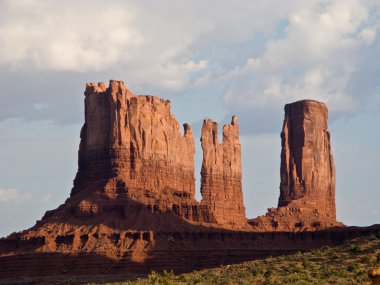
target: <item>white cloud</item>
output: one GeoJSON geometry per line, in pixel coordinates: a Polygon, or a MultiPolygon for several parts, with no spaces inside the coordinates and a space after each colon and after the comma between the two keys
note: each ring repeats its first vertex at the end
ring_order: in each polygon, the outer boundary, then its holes
{"type": "Polygon", "coordinates": [[[24,194],[20,193],[20,191],[16,189],[0,189],[0,202],[5,202],[18,203],[23,201],[29,198],[30,197],[26,194],[24,194]]]}
{"type": "MultiPolygon", "coordinates": [[[[369,45],[374,42],[376,35],[376,13],[370,14],[375,8],[358,1],[320,1],[316,3],[300,5],[288,16],[288,25],[284,30],[285,35],[279,39],[272,39],[267,42],[264,52],[257,57],[249,58],[244,65],[238,66],[233,70],[222,77],[221,81],[227,80],[231,83],[225,94],[226,104],[234,106],[238,110],[249,108],[269,108],[275,104],[282,104],[302,99],[308,98],[325,101],[333,112],[347,114],[358,111],[367,101],[370,96],[365,89],[359,94],[352,90],[352,80],[361,73],[367,72],[365,67],[371,64],[375,59],[370,51],[363,49],[365,45],[369,45]]],[[[375,46],[371,49],[375,51],[379,47],[375,46]]]]}
{"type": "Polygon", "coordinates": [[[110,6],[106,6],[100,9],[86,1],[74,4],[49,1],[7,1],[3,5],[2,20],[0,27],[1,46],[0,51],[0,63],[8,64],[15,68],[32,68],[77,71],[100,70],[107,68],[118,61],[122,52],[133,54],[143,40],[142,36],[136,32],[131,24],[135,16],[132,10],[126,11],[110,6]]]}
{"type": "Polygon", "coordinates": [[[372,44],[374,42],[376,35],[376,29],[374,28],[365,28],[361,31],[360,36],[362,40],[362,41],[368,45],[372,44]]]}
{"type": "MultiPolygon", "coordinates": [[[[27,0],[17,1],[5,0],[0,3],[0,64],[14,70],[48,70],[90,72],[94,71],[103,72],[110,70],[124,70],[128,75],[127,80],[139,85],[146,85],[152,89],[161,89],[176,92],[180,92],[191,86],[197,78],[204,75],[202,71],[213,69],[209,64],[209,59],[215,61],[216,57],[224,56],[225,48],[231,44],[235,46],[248,40],[256,32],[268,32],[276,26],[276,22],[294,7],[299,1],[281,4],[276,3],[275,10],[271,1],[244,2],[238,5],[233,1],[199,1],[177,2],[165,0],[156,3],[151,1],[106,1],[89,0],[79,1],[69,0],[64,2],[44,0],[27,0]],[[270,13],[272,17],[262,17],[270,13]]],[[[228,51],[228,56],[234,54],[228,51]]]]}
{"type": "MultiPolygon", "coordinates": [[[[74,77],[75,72],[81,72],[81,77],[93,80],[121,79],[150,94],[170,94],[220,92],[224,97],[225,106],[232,112],[256,109],[269,110],[275,104],[279,105],[305,98],[325,101],[335,114],[351,114],[359,111],[378,90],[374,83],[368,84],[368,72],[380,75],[378,51],[380,45],[377,35],[380,28],[379,11],[376,1],[340,0],[283,1],[267,0],[238,2],[225,0],[195,1],[125,1],[113,0],[105,2],[100,0],[66,1],[33,0],[13,1],[0,1],[0,68],[14,71],[27,70],[34,72],[64,71],[53,76],[74,77]]],[[[60,115],[55,110],[59,95],[44,91],[30,94],[30,110],[39,103],[49,107],[33,113],[30,118],[46,118],[60,115]]],[[[1,114],[14,113],[13,108],[8,108],[1,114]]],[[[68,113],[66,120],[71,122],[73,115],[68,113]]],[[[32,111],[25,111],[21,116],[26,116],[32,111]]],[[[14,104],[18,104],[19,100],[14,99],[14,104]]]]}
{"type": "Polygon", "coordinates": [[[110,69],[121,68],[129,71],[132,75],[127,80],[149,84],[154,87],[176,91],[184,88],[191,74],[203,70],[207,65],[207,60],[193,59],[187,47],[201,30],[201,25],[192,26],[188,22],[190,18],[186,19],[187,23],[175,25],[163,15],[158,15],[155,11],[151,11],[142,5],[137,5],[131,1],[112,1],[105,3],[98,1],[67,1],[63,2],[42,0],[40,1],[4,1],[0,4],[2,20],[0,22],[0,65],[6,66],[14,70],[49,70],[75,72],[102,72],[110,69]]]}

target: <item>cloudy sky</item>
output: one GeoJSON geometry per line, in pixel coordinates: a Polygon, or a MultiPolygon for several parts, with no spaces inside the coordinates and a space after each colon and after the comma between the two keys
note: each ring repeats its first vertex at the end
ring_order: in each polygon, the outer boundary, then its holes
{"type": "MultiPolygon", "coordinates": [[[[192,124],[198,142],[201,123],[206,116],[224,125],[234,113],[239,119],[243,152],[243,178],[245,203],[248,217],[254,217],[265,213],[266,209],[276,205],[279,192],[280,136],[284,104],[306,98],[316,99],[328,104],[330,112],[329,123],[337,172],[337,218],[349,225],[368,225],[380,222],[380,187],[377,179],[379,175],[380,147],[380,0],[340,0],[278,1],[274,0],[238,1],[217,0],[199,1],[116,1],[0,0],[0,236],[32,226],[46,210],[55,208],[68,197],[76,170],[80,128],[83,122],[83,91],[86,82],[107,81],[111,79],[123,80],[134,93],[155,95],[172,100],[172,110],[181,123],[186,122],[192,124]]],[[[200,147],[198,143],[196,165],[198,173],[201,165],[200,147]]]]}

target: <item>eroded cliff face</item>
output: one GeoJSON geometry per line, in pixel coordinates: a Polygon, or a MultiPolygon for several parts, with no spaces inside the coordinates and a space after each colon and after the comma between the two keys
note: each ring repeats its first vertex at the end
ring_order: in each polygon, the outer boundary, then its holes
{"type": "Polygon", "coordinates": [[[42,221],[60,223],[64,220],[74,224],[84,223],[89,224],[103,223],[114,228],[124,229],[159,230],[188,229],[195,225],[223,227],[236,229],[247,228],[242,198],[241,179],[241,157],[237,121],[234,117],[232,124],[224,127],[224,141],[222,145],[216,144],[221,153],[215,165],[209,163],[208,153],[205,160],[211,172],[207,170],[204,175],[212,179],[207,183],[214,186],[204,191],[204,202],[195,201],[194,155],[194,140],[192,130],[188,124],[184,124],[183,136],[176,118],[170,111],[170,102],[153,96],[137,96],[128,90],[122,81],[111,80],[108,88],[104,83],[88,83],[85,92],[85,122],[81,131],[81,141],[78,156],[78,170],[70,197],[65,203],[56,210],[47,212],[42,221]],[[216,182],[221,178],[221,183],[216,182]]]}
{"type": "MultiPolygon", "coordinates": [[[[210,120],[204,120],[201,137],[203,156],[201,175],[202,202],[195,201],[194,154],[194,137],[189,125],[184,123],[183,135],[176,119],[170,111],[170,102],[153,96],[137,96],[128,90],[122,81],[111,80],[108,87],[103,83],[88,83],[85,92],[85,122],[81,131],[81,141],[78,156],[78,170],[69,199],[56,210],[48,211],[36,227],[52,224],[58,225],[57,234],[68,225],[91,225],[103,224],[113,229],[155,231],[191,230],[195,226],[215,227],[250,230],[246,219],[242,188],[241,149],[237,118],[233,116],[231,124],[223,126],[223,140],[219,144],[217,123],[210,120]]],[[[334,165],[330,147],[330,139],[327,127],[327,106],[311,99],[285,105],[285,116],[282,133],[281,176],[279,207],[270,209],[267,214],[250,221],[255,231],[284,231],[313,230],[343,225],[335,221],[335,180],[334,165]]]]}
{"type": "Polygon", "coordinates": [[[195,193],[194,162],[194,138],[189,125],[184,124],[184,135],[181,135],[179,124],[170,111],[170,102],[153,96],[135,96],[127,89],[122,81],[111,81],[108,89],[103,83],[87,85],[85,93],[85,123],[81,132],[81,141],[79,153],[79,168],[72,194],[79,192],[88,187],[95,188],[103,182],[110,182],[110,185],[105,185],[105,193],[111,195],[120,192],[127,192],[131,195],[139,195],[146,190],[151,192],[160,193],[167,191],[176,191],[178,195],[182,195],[194,198],[195,193]],[[110,179],[115,181],[116,185],[112,185],[110,179]]]}
{"type": "Polygon", "coordinates": [[[319,213],[334,219],[336,218],[335,199],[335,168],[330,143],[330,136],[327,125],[328,113],[326,105],[317,101],[305,100],[285,105],[285,117],[281,137],[282,141],[281,164],[281,175],[280,194],[278,206],[286,206],[292,201],[302,199],[304,203],[313,208],[318,209],[319,213]]]}
{"type": "Polygon", "coordinates": [[[343,225],[336,221],[335,194],[335,168],[330,143],[330,135],[328,131],[328,110],[325,104],[312,100],[304,100],[285,105],[285,117],[281,134],[282,146],[280,176],[281,174],[280,194],[278,208],[271,208],[266,215],[250,221],[255,227],[270,230],[299,230],[325,228],[343,225]]]}
{"type": "Polygon", "coordinates": [[[241,146],[239,140],[239,129],[237,119],[234,115],[230,125],[223,126],[223,140],[221,145],[218,140],[218,124],[209,119],[203,122],[201,139],[201,143],[203,151],[203,158],[201,174],[201,186],[202,202],[207,205],[216,223],[233,227],[241,227],[247,224],[245,213],[245,209],[243,203],[241,159],[241,146]]]}
{"type": "Polygon", "coordinates": [[[231,124],[223,126],[223,142],[218,141],[218,124],[210,120],[204,120],[201,137],[203,159],[201,175],[202,202],[195,201],[194,170],[194,139],[189,124],[184,124],[183,135],[176,119],[170,111],[170,102],[153,96],[137,96],[128,90],[122,81],[111,80],[108,87],[103,83],[87,84],[85,94],[85,123],[81,131],[81,140],[78,156],[78,170],[70,197],[56,209],[48,212],[31,228],[22,232],[14,233],[0,241],[0,279],[8,276],[37,275],[70,273],[68,274],[99,273],[99,267],[106,273],[117,273],[170,269],[200,268],[222,263],[257,257],[278,252],[309,249],[329,242],[328,232],[308,233],[309,241],[305,242],[305,234],[272,233],[276,231],[312,231],[342,226],[335,218],[335,182],[334,165],[330,147],[330,138],[327,129],[327,108],[323,103],[307,100],[286,105],[282,135],[281,176],[280,195],[278,208],[271,208],[266,215],[249,221],[250,227],[246,221],[242,189],[241,149],[237,117],[232,118],[231,124]]]}

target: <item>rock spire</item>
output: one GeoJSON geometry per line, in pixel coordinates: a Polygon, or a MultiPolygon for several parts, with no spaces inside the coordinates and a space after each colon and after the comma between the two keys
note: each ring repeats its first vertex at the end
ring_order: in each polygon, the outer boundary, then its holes
{"type": "Polygon", "coordinates": [[[304,100],[285,105],[285,116],[281,135],[282,145],[280,174],[281,178],[278,208],[269,208],[267,214],[249,221],[255,230],[278,231],[319,230],[317,229],[345,226],[341,223],[336,221],[335,194],[335,170],[333,157],[331,152],[330,137],[328,130],[328,110],[326,104],[313,100],[304,100]]]}
{"type": "Polygon", "coordinates": [[[209,208],[212,215],[218,224],[223,224],[231,226],[242,226],[247,223],[245,213],[245,209],[243,203],[241,157],[241,146],[239,140],[239,129],[237,119],[234,115],[230,125],[223,126],[223,140],[221,145],[218,140],[218,124],[210,119],[204,120],[202,130],[201,139],[201,143],[203,151],[203,158],[201,174],[201,192],[203,201],[209,208]]]}
{"type": "Polygon", "coordinates": [[[328,118],[328,110],[326,104],[311,100],[304,100],[285,105],[285,115],[281,137],[282,142],[281,161],[281,175],[280,194],[278,206],[286,206],[292,201],[298,200],[311,207],[317,209],[319,213],[332,219],[336,219],[335,196],[335,170],[333,156],[331,152],[330,139],[330,135],[327,122],[328,118]]]}

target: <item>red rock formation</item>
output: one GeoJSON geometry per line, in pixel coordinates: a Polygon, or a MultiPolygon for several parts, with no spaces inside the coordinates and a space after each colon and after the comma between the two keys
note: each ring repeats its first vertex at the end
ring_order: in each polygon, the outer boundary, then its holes
{"type": "MultiPolygon", "coordinates": [[[[160,271],[173,269],[175,273],[185,272],[262,258],[268,256],[274,256],[306,251],[323,246],[334,246],[357,237],[374,235],[380,231],[380,225],[363,228],[355,227],[338,229],[327,231],[294,233],[272,232],[263,233],[227,231],[223,230],[202,232],[189,231],[185,232],[168,232],[154,233],[147,231],[124,231],[93,227],[90,232],[83,232],[83,228],[79,227],[64,235],[53,236],[51,232],[41,236],[25,236],[21,240],[14,234],[5,239],[0,239],[0,284],[18,284],[22,282],[30,284],[59,284],[80,279],[72,275],[85,275],[86,283],[90,282],[88,278],[94,278],[92,282],[97,283],[104,282],[105,278],[98,275],[118,275],[127,277],[130,273],[135,278],[137,273],[148,273],[152,270],[160,271]],[[55,276],[55,281],[47,281],[39,277],[35,281],[30,278],[20,280],[20,276],[55,276]],[[16,277],[18,279],[8,280],[3,279],[16,277]]],[[[120,278],[114,282],[121,282],[120,278]]]]}
{"type": "Polygon", "coordinates": [[[247,226],[243,202],[241,182],[241,149],[239,141],[237,120],[234,116],[231,124],[223,128],[223,144],[206,143],[209,138],[205,128],[202,137],[205,157],[202,178],[202,188],[203,202],[199,203],[195,200],[194,177],[194,139],[189,124],[184,124],[184,136],[180,134],[178,122],[170,111],[170,102],[151,96],[134,96],[121,81],[111,81],[108,89],[103,83],[87,85],[85,93],[85,123],[81,132],[81,141],[79,153],[79,168],[71,195],[72,197],[84,191],[86,194],[83,199],[71,207],[71,212],[78,217],[94,217],[113,209],[124,212],[128,216],[133,210],[125,202],[126,197],[144,205],[153,212],[163,212],[172,211],[183,218],[193,222],[215,223],[227,228],[243,228],[247,226]],[[213,148],[218,149],[217,160],[211,163],[213,148]],[[108,196],[106,200],[102,198],[102,194],[108,196]],[[111,203],[107,199],[113,199],[111,203]]]}
{"type": "Polygon", "coordinates": [[[327,233],[303,235],[302,241],[295,235],[280,233],[276,236],[272,231],[312,230],[342,225],[335,220],[334,187],[334,169],[327,126],[327,109],[324,104],[313,101],[302,101],[287,105],[282,137],[283,143],[279,207],[252,221],[252,229],[247,226],[242,194],[241,151],[237,119],[233,116],[231,124],[223,127],[223,143],[218,142],[218,124],[210,120],[204,120],[201,137],[203,152],[201,188],[203,200],[198,203],[194,198],[194,146],[193,135],[189,125],[185,124],[183,136],[177,121],[170,111],[170,102],[151,96],[136,96],[127,89],[122,81],[112,81],[108,88],[103,83],[87,85],[85,93],[85,123],[82,129],[78,163],[79,167],[70,197],[55,210],[46,212],[43,218],[32,228],[0,240],[0,278],[28,275],[99,273],[99,268],[105,273],[119,273],[167,269],[186,270],[253,258],[285,251],[304,250],[330,242],[341,241],[342,233],[327,233]],[[249,231],[267,231],[271,233],[254,233],[249,231]]]}
{"type": "Polygon", "coordinates": [[[343,226],[336,221],[335,194],[335,171],[333,158],[330,145],[330,136],[327,125],[328,111],[325,104],[312,100],[304,100],[285,105],[285,115],[281,137],[282,141],[281,164],[281,174],[280,195],[277,209],[271,208],[265,216],[250,221],[255,227],[270,230],[274,229],[281,230],[314,229],[338,226],[343,226]]]}
{"type": "Polygon", "coordinates": [[[184,125],[184,136],[181,135],[179,125],[177,121],[170,111],[170,102],[153,96],[135,96],[126,88],[123,82],[111,80],[109,89],[103,83],[87,85],[85,93],[85,123],[81,132],[81,141],[79,153],[79,168],[72,195],[88,187],[92,187],[93,191],[103,189],[95,189],[101,182],[108,181],[104,190],[107,194],[112,195],[125,191],[132,195],[139,195],[146,190],[158,193],[171,190],[175,190],[179,195],[183,195],[193,198],[195,194],[194,177],[194,141],[192,132],[189,125],[184,125]]]}
{"type": "Polygon", "coordinates": [[[280,194],[278,206],[286,206],[292,201],[302,199],[304,203],[313,208],[318,209],[319,213],[332,219],[336,219],[335,196],[335,170],[333,158],[330,145],[330,135],[327,129],[328,110],[325,104],[315,101],[309,100],[305,100],[285,105],[285,118],[281,135],[282,141],[281,164],[281,175],[280,194]]]}
{"type": "Polygon", "coordinates": [[[184,124],[184,136],[181,135],[178,122],[170,111],[170,102],[153,96],[136,96],[127,89],[122,81],[111,80],[108,89],[103,83],[87,85],[85,93],[85,123],[81,132],[81,142],[79,152],[79,168],[71,194],[71,198],[83,192],[84,199],[71,205],[71,212],[78,217],[92,217],[100,215],[104,211],[109,212],[111,208],[128,216],[135,210],[125,201],[129,199],[144,205],[152,212],[161,212],[172,211],[184,218],[197,222],[210,220],[206,209],[198,204],[194,198],[195,194],[194,161],[194,141],[192,132],[188,124],[184,124]]]}
{"type": "Polygon", "coordinates": [[[223,126],[223,142],[219,145],[218,138],[218,124],[208,119],[203,122],[201,139],[203,152],[203,158],[201,174],[201,186],[202,202],[207,205],[216,223],[232,227],[243,227],[247,224],[245,213],[245,209],[243,203],[243,198],[241,178],[242,178],[241,161],[241,146],[239,140],[239,129],[236,117],[233,115],[231,125],[223,126]]]}
{"type": "MultiPolygon", "coordinates": [[[[67,223],[79,225],[84,224],[90,225],[99,223],[115,228],[124,229],[157,230],[188,229],[193,225],[220,226],[228,228],[242,228],[247,227],[242,199],[241,182],[241,156],[236,119],[234,118],[231,126],[225,126],[220,160],[224,182],[219,185],[215,184],[212,191],[216,193],[219,186],[221,195],[212,195],[211,199],[205,198],[206,203],[200,203],[195,200],[194,155],[194,139],[189,124],[184,124],[184,135],[181,134],[178,122],[170,111],[170,102],[153,96],[136,96],[129,91],[122,81],[111,80],[108,89],[104,83],[87,84],[85,94],[85,122],[82,128],[78,163],[79,167],[69,199],[57,209],[46,213],[39,225],[50,223],[61,224],[67,223]],[[232,197],[236,202],[231,203],[232,197]]],[[[207,189],[203,192],[207,197],[207,189]]]]}

